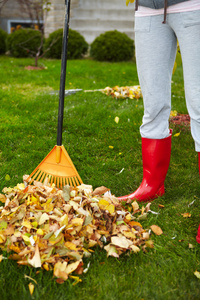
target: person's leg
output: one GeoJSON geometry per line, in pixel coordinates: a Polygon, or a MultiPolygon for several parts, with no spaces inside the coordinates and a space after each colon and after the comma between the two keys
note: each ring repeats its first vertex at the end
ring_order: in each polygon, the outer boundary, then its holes
{"type": "MultiPolygon", "coordinates": [[[[181,53],[183,66],[184,78],[185,90],[185,94],[188,112],[190,116],[191,124],[191,133],[195,143],[195,149],[198,153],[198,157],[199,163],[198,162],[199,173],[200,175],[200,10],[197,11],[182,13],[179,22],[182,26],[178,26],[175,22],[174,28],[176,31],[179,42],[181,53]]],[[[200,244],[200,224],[197,232],[196,241],[200,244]]]]}
{"type": "Polygon", "coordinates": [[[196,11],[182,13],[179,23],[183,26],[174,25],[174,28],[176,31],[179,42],[181,52],[183,67],[184,76],[185,94],[187,107],[191,120],[191,133],[195,143],[195,150],[200,153],[200,10],[196,11]]]}
{"type": "Polygon", "coordinates": [[[169,134],[168,123],[169,125],[169,117],[171,109],[171,79],[176,53],[177,40],[173,31],[168,24],[162,24],[162,15],[158,16],[148,17],[141,17],[135,19],[135,32],[136,61],[139,80],[143,96],[144,108],[144,113],[142,125],[140,131],[142,137],[154,139],[161,139],[167,137],[169,134]]]}
{"type": "Polygon", "coordinates": [[[142,138],[143,177],[142,183],[134,193],[118,198],[120,200],[136,199],[139,201],[148,201],[164,194],[164,182],[169,166],[171,150],[171,132],[169,135],[169,117],[171,109],[171,79],[176,53],[176,49],[177,41],[174,32],[168,24],[162,24],[162,20],[163,16],[155,16],[153,17],[142,17],[136,18],[135,33],[136,60],[139,79],[143,96],[144,108],[144,113],[142,125],[140,131],[142,138]]]}

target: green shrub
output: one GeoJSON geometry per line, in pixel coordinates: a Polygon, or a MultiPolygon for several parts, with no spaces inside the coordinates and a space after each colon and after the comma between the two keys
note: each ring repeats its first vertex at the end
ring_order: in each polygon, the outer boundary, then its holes
{"type": "MultiPolygon", "coordinates": [[[[67,55],[68,59],[74,59],[81,58],[83,54],[85,54],[86,53],[88,49],[88,45],[83,36],[75,30],[69,29],[68,46],[68,53],[67,55]]],[[[63,29],[58,29],[50,34],[48,38],[46,39],[45,44],[45,50],[49,48],[50,47],[46,54],[46,57],[60,59],[61,57],[62,49],[63,29]]]]}
{"type": "Polygon", "coordinates": [[[91,45],[90,54],[95,60],[102,61],[110,61],[112,62],[127,61],[133,58],[134,52],[134,41],[128,37],[125,33],[122,33],[116,30],[112,31],[108,31],[102,34],[95,39],[91,45]]]}
{"type": "Polygon", "coordinates": [[[35,56],[35,54],[37,50],[41,43],[41,37],[42,39],[41,33],[40,31],[32,29],[19,29],[21,30],[17,30],[12,33],[8,35],[7,44],[7,48],[10,52],[11,56],[18,57],[27,57],[33,55],[35,56]]]}
{"type": "Polygon", "coordinates": [[[4,30],[0,29],[0,54],[4,54],[6,51],[6,43],[7,35],[8,35],[4,30]]]}

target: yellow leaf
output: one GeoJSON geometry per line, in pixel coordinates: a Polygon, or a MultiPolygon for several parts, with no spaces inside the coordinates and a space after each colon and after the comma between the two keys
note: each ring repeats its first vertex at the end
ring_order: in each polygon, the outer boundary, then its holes
{"type": "Polygon", "coordinates": [[[17,187],[19,190],[24,190],[25,188],[25,187],[24,183],[20,183],[20,185],[18,182],[17,187]]]}
{"type": "Polygon", "coordinates": [[[25,228],[31,229],[32,227],[31,223],[28,221],[23,221],[22,224],[22,226],[27,227],[25,228]]]}
{"type": "Polygon", "coordinates": [[[109,207],[110,203],[106,200],[102,199],[98,202],[100,209],[104,209],[105,210],[108,205],[109,207]]]}
{"type": "Polygon", "coordinates": [[[75,218],[71,220],[71,224],[73,224],[75,226],[82,226],[84,220],[81,218],[75,218]]]}
{"type": "Polygon", "coordinates": [[[163,234],[163,233],[162,229],[158,226],[157,225],[154,225],[150,226],[151,230],[157,235],[159,235],[163,234]]]}
{"type": "Polygon", "coordinates": [[[8,181],[10,180],[10,176],[7,174],[6,173],[5,180],[8,181]]]}
{"type": "Polygon", "coordinates": [[[185,218],[190,218],[191,216],[191,214],[189,213],[182,213],[184,214],[180,214],[185,218]]]}
{"type": "Polygon", "coordinates": [[[78,276],[74,276],[70,275],[69,277],[75,280],[72,285],[74,286],[80,282],[82,282],[82,281],[78,276]]]}
{"type": "Polygon", "coordinates": [[[69,274],[76,270],[79,265],[81,261],[80,259],[79,261],[77,261],[68,265],[67,265],[66,269],[66,273],[69,274]]]}
{"type": "Polygon", "coordinates": [[[34,291],[34,285],[31,283],[30,282],[28,286],[29,288],[30,294],[32,295],[34,291]]]}
{"type": "Polygon", "coordinates": [[[115,211],[115,206],[112,204],[111,204],[105,208],[107,209],[105,210],[108,210],[110,214],[113,214],[115,211]]]}
{"type": "Polygon", "coordinates": [[[199,279],[200,279],[200,272],[196,270],[194,273],[195,276],[199,279]]]}
{"type": "Polygon", "coordinates": [[[28,236],[25,234],[23,234],[22,237],[25,242],[29,244],[30,243],[30,239],[29,236],[28,236]]]}
{"type": "Polygon", "coordinates": [[[118,125],[119,122],[119,117],[116,116],[114,120],[118,125]]]}
{"type": "Polygon", "coordinates": [[[65,247],[71,250],[77,251],[76,245],[73,243],[68,241],[64,244],[65,246],[65,247]]]}
{"type": "Polygon", "coordinates": [[[174,137],[178,137],[180,134],[180,132],[175,134],[174,133],[174,137]]]}
{"type": "Polygon", "coordinates": [[[43,236],[41,235],[45,235],[44,234],[43,230],[39,228],[36,233],[37,234],[43,236]]]}
{"type": "Polygon", "coordinates": [[[139,205],[138,205],[137,201],[136,201],[132,202],[131,206],[132,204],[133,211],[135,211],[139,209],[139,205]]]}
{"type": "Polygon", "coordinates": [[[47,271],[49,271],[49,267],[48,263],[44,263],[43,266],[43,268],[47,271]]]}
{"type": "Polygon", "coordinates": [[[127,221],[131,221],[132,217],[131,214],[127,214],[125,217],[125,218],[127,221]]]}
{"type": "Polygon", "coordinates": [[[140,248],[139,247],[135,245],[131,245],[130,247],[133,252],[136,253],[140,251],[140,248]]]}
{"type": "Polygon", "coordinates": [[[12,244],[9,248],[11,249],[9,250],[12,250],[17,253],[20,253],[21,252],[20,248],[12,244]]]}
{"type": "Polygon", "coordinates": [[[134,233],[128,231],[124,231],[123,234],[125,236],[130,239],[135,239],[136,237],[134,233]]]}
{"type": "Polygon", "coordinates": [[[54,204],[52,203],[44,203],[42,206],[46,212],[50,212],[53,211],[54,207],[54,204]]]}
{"type": "Polygon", "coordinates": [[[39,222],[39,226],[40,225],[44,224],[48,219],[49,221],[49,217],[47,213],[43,213],[40,218],[39,222]]]}

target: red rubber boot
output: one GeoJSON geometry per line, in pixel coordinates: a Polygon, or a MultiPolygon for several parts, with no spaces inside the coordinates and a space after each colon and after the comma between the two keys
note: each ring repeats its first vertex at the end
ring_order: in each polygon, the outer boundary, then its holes
{"type": "Polygon", "coordinates": [[[164,183],[167,173],[169,167],[171,152],[171,142],[172,130],[170,130],[170,134],[167,138],[163,139],[152,139],[142,138],[142,148],[143,170],[143,179],[141,184],[137,190],[133,194],[128,195],[117,198],[121,201],[126,201],[135,199],[140,202],[145,202],[150,201],[158,197],[158,196],[162,196],[165,192],[164,187],[164,183]]]}
{"type": "Polygon", "coordinates": [[[199,244],[200,242],[200,225],[199,225],[197,233],[196,240],[199,244]]]}

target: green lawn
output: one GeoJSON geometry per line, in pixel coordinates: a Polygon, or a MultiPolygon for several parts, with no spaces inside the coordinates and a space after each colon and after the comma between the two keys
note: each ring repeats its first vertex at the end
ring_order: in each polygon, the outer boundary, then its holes
{"type": "MultiPolygon", "coordinates": [[[[200,281],[193,273],[200,270],[200,246],[196,242],[196,235],[200,219],[200,186],[197,161],[197,154],[194,150],[194,144],[188,127],[173,125],[171,164],[166,180],[166,195],[152,202],[151,209],[160,214],[149,214],[147,219],[142,222],[143,227],[147,228],[153,224],[160,226],[164,233],[160,236],[151,235],[154,242],[154,248],[137,254],[124,255],[118,259],[111,257],[107,258],[104,250],[97,248],[90,259],[86,259],[86,263],[90,261],[89,271],[81,276],[82,282],[74,286],[71,279],[61,285],[57,284],[51,272],[20,266],[14,261],[5,259],[0,264],[0,300],[29,299],[88,299],[105,300],[131,299],[149,299],[200,299],[200,281]],[[31,280],[24,275],[29,276],[37,281],[33,295],[29,293],[28,285],[31,280]],[[191,218],[183,218],[183,213],[191,213],[191,218]],[[165,208],[159,208],[160,203],[165,208]],[[173,136],[178,132],[180,136],[173,136]]],[[[102,63],[89,60],[69,60],[67,68],[66,88],[83,90],[65,98],[65,106],[63,132],[63,143],[85,184],[90,184],[95,188],[103,185],[111,189],[112,194],[119,196],[135,190],[142,180],[141,139],[139,132],[143,111],[143,100],[117,100],[98,92],[84,92],[84,90],[99,89],[114,86],[137,85],[138,81],[135,62],[113,63],[102,63]],[[120,117],[118,125],[114,120],[116,116],[120,117]]],[[[33,63],[32,59],[18,59],[0,56],[0,192],[6,186],[13,186],[22,181],[23,174],[30,174],[41,161],[56,144],[57,126],[58,95],[51,95],[50,91],[59,91],[60,73],[60,60],[39,60],[46,68],[42,70],[27,71],[24,67],[33,63]]],[[[172,88],[172,109],[182,113],[187,113],[185,102],[182,70],[180,66],[173,77],[172,88]]]]}

